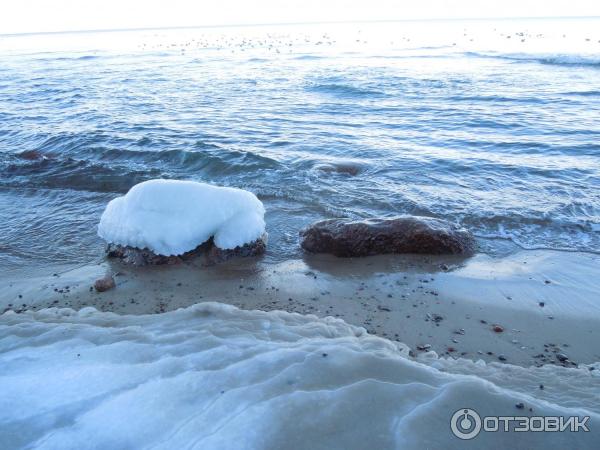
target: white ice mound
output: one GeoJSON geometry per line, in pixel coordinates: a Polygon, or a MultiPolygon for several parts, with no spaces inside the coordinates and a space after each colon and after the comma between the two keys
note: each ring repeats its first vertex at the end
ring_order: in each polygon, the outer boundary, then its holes
{"type": "Polygon", "coordinates": [[[251,192],[229,187],[220,187],[198,182],[157,179],[143,182],[132,187],[126,195],[113,199],[107,206],[101,218],[98,230],[99,236],[110,243],[150,250],[157,254],[166,255],[179,255],[192,250],[212,237],[216,246],[223,249],[231,249],[258,240],[265,232],[264,207],[261,201],[251,192]]]}
{"type": "Polygon", "coordinates": [[[600,370],[553,368],[540,369],[436,359],[423,364],[407,359],[407,347],[369,334],[336,318],[321,319],[282,312],[246,311],[218,303],[206,303],[159,315],[118,315],[87,308],[80,311],[53,308],[37,312],[7,313],[0,317],[0,449],[201,449],[206,450],[335,449],[516,449],[597,449],[600,441],[600,370]],[[453,435],[449,424],[454,412],[470,407],[484,416],[589,416],[587,432],[503,432],[482,432],[472,441],[462,441],[453,435]]]}

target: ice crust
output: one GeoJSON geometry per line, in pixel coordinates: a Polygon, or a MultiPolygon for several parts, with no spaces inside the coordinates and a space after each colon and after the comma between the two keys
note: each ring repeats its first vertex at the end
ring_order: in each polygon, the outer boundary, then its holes
{"type": "Polygon", "coordinates": [[[78,311],[56,308],[20,314],[6,312],[0,319],[0,448],[73,449],[297,449],[550,448],[598,448],[600,378],[587,369],[529,368],[437,358],[432,352],[419,363],[407,358],[408,347],[371,335],[340,320],[280,312],[245,311],[219,303],[204,303],[159,315],[123,316],[87,308],[78,311]],[[462,441],[451,435],[449,422],[454,411],[468,406],[482,415],[590,415],[590,433],[482,433],[473,441],[462,441]],[[547,387],[542,391],[537,387],[540,379],[547,387]],[[522,402],[525,409],[516,409],[515,405],[522,402]]]}

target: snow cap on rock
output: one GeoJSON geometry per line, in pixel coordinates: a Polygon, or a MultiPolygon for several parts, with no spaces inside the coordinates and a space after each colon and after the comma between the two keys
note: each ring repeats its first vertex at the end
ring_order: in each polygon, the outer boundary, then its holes
{"type": "Polygon", "coordinates": [[[216,246],[223,249],[231,249],[254,241],[262,237],[265,232],[264,207],[261,201],[252,193],[241,189],[215,186],[199,182],[157,179],[140,183],[132,187],[126,195],[113,199],[107,206],[101,218],[97,234],[106,241],[110,243],[150,250],[160,255],[179,255],[194,249],[212,237],[216,246]]]}

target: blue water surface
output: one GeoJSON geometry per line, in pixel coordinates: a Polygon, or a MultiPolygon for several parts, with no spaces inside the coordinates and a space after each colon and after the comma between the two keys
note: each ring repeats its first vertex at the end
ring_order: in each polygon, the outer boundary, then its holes
{"type": "Polygon", "coordinates": [[[450,22],[320,25],[0,36],[0,258],[5,266],[52,262],[85,262],[100,256],[102,246],[95,229],[106,202],[143,180],[162,177],[195,180],[249,189],[265,202],[270,236],[269,257],[276,260],[299,256],[297,230],[312,221],[329,217],[359,217],[413,214],[440,217],[464,225],[479,237],[483,251],[494,253],[508,243],[515,248],[545,248],[599,252],[600,248],[600,21],[555,21],[450,22]]]}

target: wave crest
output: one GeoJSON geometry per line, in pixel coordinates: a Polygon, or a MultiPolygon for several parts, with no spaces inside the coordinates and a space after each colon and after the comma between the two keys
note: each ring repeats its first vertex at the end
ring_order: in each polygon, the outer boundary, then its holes
{"type": "Polygon", "coordinates": [[[547,64],[562,65],[573,65],[596,66],[600,66],[600,54],[574,54],[560,53],[556,54],[546,53],[511,53],[489,52],[465,52],[464,55],[472,57],[489,58],[497,58],[517,61],[536,62],[547,64]]]}

